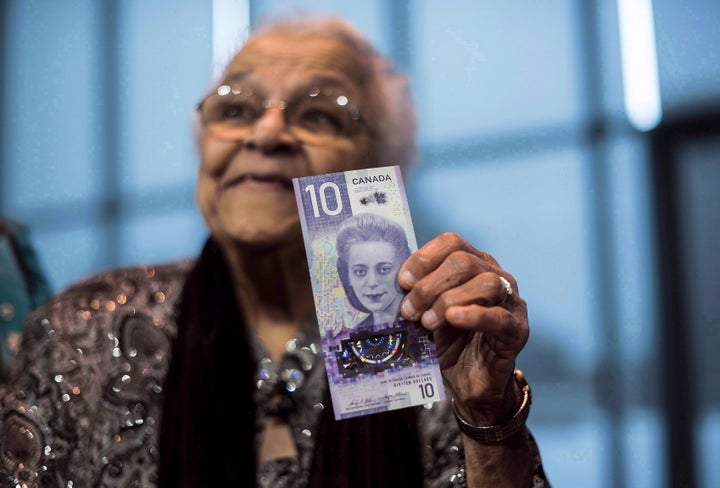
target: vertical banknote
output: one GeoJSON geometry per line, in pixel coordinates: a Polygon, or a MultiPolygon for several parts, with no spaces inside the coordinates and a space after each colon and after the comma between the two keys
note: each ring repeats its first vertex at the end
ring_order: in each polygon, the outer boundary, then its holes
{"type": "Polygon", "coordinates": [[[435,348],[429,333],[417,323],[405,321],[399,314],[399,305],[405,293],[397,285],[397,269],[417,247],[402,177],[398,165],[297,178],[293,182],[301,220],[325,362],[336,420],[397,409],[446,399],[435,348]]]}

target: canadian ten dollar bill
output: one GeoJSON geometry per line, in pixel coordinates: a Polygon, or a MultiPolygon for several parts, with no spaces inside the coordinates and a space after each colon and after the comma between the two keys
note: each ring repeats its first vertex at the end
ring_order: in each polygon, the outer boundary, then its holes
{"type": "Polygon", "coordinates": [[[293,182],[303,233],[329,385],[336,420],[445,400],[445,394],[435,347],[428,332],[417,323],[405,321],[399,314],[399,306],[405,292],[397,285],[397,270],[417,245],[399,165],[295,178],[293,182]]]}

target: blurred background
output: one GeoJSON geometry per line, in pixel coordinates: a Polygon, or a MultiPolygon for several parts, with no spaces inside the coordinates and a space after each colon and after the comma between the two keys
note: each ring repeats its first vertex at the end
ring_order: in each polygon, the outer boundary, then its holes
{"type": "Polygon", "coordinates": [[[90,274],[114,266],[173,260],[197,254],[207,232],[194,204],[194,182],[197,166],[192,127],[193,108],[249,27],[276,13],[336,12],[354,23],[410,77],[419,115],[420,162],[405,178],[419,243],[444,230],[456,231],[495,256],[517,279],[529,307],[532,335],[519,360],[535,392],[529,425],[539,442],[547,473],[554,487],[713,487],[720,481],[720,238],[720,3],[716,0],[502,0],[302,1],[176,0],[73,1],[7,0],[0,2],[0,117],[0,214],[27,224],[54,291],[90,274]]]}

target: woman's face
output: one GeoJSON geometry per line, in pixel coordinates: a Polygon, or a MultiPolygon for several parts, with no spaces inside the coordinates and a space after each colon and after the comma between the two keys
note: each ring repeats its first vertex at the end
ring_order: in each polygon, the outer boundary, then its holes
{"type": "Polygon", "coordinates": [[[397,283],[396,277],[400,264],[394,248],[390,243],[383,241],[371,241],[352,244],[349,248],[348,255],[348,270],[349,282],[361,304],[374,314],[384,313],[389,315],[388,321],[395,320],[402,296],[402,292],[397,283]]]}
{"type": "Polygon", "coordinates": [[[334,39],[308,38],[301,41],[267,34],[251,40],[230,63],[220,84],[220,89],[206,99],[200,112],[204,121],[199,136],[201,160],[197,190],[199,207],[213,235],[226,247],[241,244],[271,246],[302,241],[297,207],[291,180],[296,177],[348,170],[370,165],[374,160],[367,127],[336,120],[322,111],[304,110],[310,93],[328,93],[324,100],[348,100],[363,113],[363,77],[353,51],[334,39]],[[208,120],[230,120],[231,131],[216,131],[208,120]],[[235,98],[217,96],[223,91],[232,93],[235,98]]]}

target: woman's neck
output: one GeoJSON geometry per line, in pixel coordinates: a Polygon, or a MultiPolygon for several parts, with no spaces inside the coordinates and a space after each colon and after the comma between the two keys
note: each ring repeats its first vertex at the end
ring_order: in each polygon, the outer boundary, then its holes
{"type": "Polygon", "coordinates": [[[244,248],[236,247],[225,251],[226,257],[230,265],[236,295],[245,313],[248,326],[257,334],[269,351],[273,359],[278,359],[284,349],[286,342],[294,337],[303,324],[314,317],[315,311],[312,290],[304,247],[301,243],[272,249],[244,248]]]}

